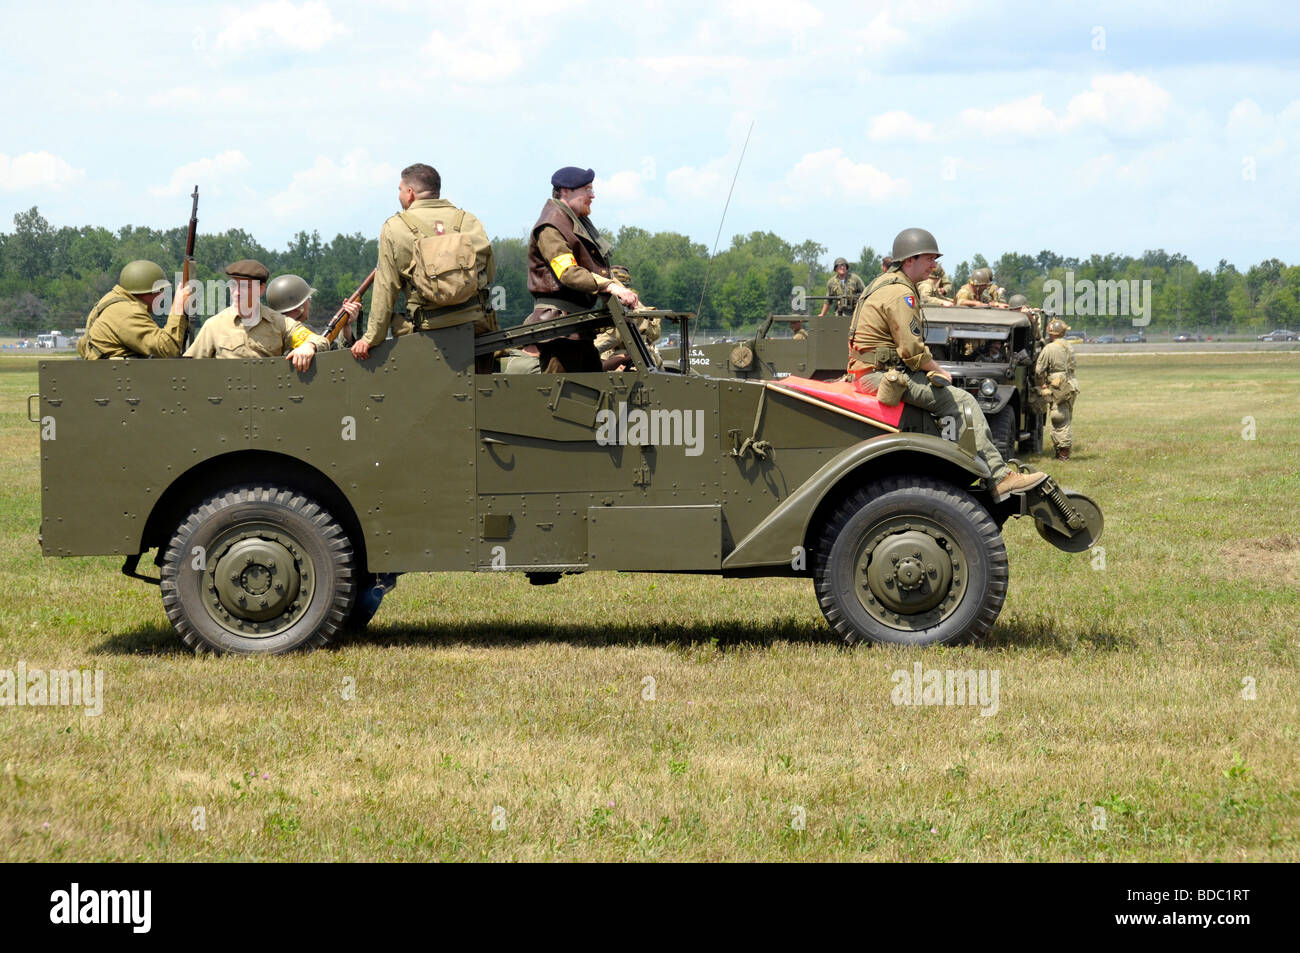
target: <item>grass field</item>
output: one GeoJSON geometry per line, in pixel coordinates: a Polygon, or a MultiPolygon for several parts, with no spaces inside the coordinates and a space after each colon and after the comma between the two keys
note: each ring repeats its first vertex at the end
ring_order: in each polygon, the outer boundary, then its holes
{"type": "Polygon", "coordinates": [[[167,626],[156,589],[118,575],[119,558],[44,559],[39,555],[38,428],[26,421],[23,397],[37,388],[33,360],[0,358],[0,669],[102,669],[103,713],[95,718],[73,707],[0,707],[0,860],[504,860],[515,859],[1300,860],[1300,352],[1159,357],[1081,356],[1074,460],[1044,466],[1101,503],[1108,521],[1101,551],[1070,556],[1047,546],[1024,520],[1006,526],[1013,587],[993,637],[982,645],[920,651],[832,646],[808,582],[589,573],[540,590],[509,574],[404,576],[366,635],[316,653],[258,659],[194,657],[167,626]],[[893,705],[893,671],[925,669],[998,672],[998,708],[893,705]]]}

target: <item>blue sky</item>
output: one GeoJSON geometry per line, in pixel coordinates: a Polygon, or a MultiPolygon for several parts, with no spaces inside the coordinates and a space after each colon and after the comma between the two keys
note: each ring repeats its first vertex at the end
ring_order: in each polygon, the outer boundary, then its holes
{"type": "Polygon", "coordinates": [[[4,101],[0,103],[0,228],[10,230],[13,213],[36,204],[54,225],[183,225],[193,184],[201,186],[201,231],[240,227],[275,248],[300,229],[373,235],[396,206],[397,172],[412,161],[430,162],[443,173],[444,196],[476,213],[494,236],[524,236],[549,192],[549,175],[560,165],[594,166],[598,174],[593,218],[602,229],[624,224],[679,231],[711,246],[746,131],[754,127],[722,236],[767,229],[795,242],[811,238],[852,259],[865,244],[885,249],[900,228],[919,224],[934,231],[948,260],[1048,248],[1060,253],[1182,251],[1203,268],[1225,258],[1241,267],[1271,257],[1300,263],[1300,9],[1286,4],[1151,3],[1094,3],[1047,9],[1037,3],[646,2],[448,3],[243,0],[231,3],[3,4],[4,101]]]}

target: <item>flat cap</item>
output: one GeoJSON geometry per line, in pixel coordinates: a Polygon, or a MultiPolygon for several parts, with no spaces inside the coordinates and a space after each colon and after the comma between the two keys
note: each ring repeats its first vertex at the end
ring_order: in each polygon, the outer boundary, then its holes
{"type": "Polygon", "coordinates": [[[234,262],[226,267],[225,272],[229,277],[253,279],[265,282],[269,276],[269,271],[262,263],[251,259],[245,259],[234,262]]]}
{"type": "Polygon", "coordinates": [[[593,181],[595,176],[594,170],[575,167],[563,167],[555,172],[551,178],[551,183],[554,188],[575,189],[585,187],[593,181]]]}

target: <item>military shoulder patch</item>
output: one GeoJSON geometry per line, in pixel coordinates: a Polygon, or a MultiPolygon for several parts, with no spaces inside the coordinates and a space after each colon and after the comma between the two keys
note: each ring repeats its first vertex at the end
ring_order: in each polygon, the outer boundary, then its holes
{"type": "Polygon", "coordinates": [[[916,308],[916,303],[915,296],[909,293],[904,295],[903,299],[906,305],[910,308],[916,308]]]}

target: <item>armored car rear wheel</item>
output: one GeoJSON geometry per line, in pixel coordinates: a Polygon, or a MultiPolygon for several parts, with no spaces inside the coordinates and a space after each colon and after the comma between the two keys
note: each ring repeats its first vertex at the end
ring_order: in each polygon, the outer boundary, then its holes
{"type": "Polygon", "coordinates": [[[847,644],[863,640],[918,646],[981,638],[991,630],[1005,601],[1009,575],[1007,553],[997,525],[984,508],[966,491],[931,478],[886,478],[867,485],[839,506],[821,534],[814,560],[815,590],[826,621],[847,644]]]}
{"type": "Polygon", "coordinates": [[[193,649],[238,654],[279,654],[304,646],[322,646],[346,623],[355,596],[353,546],[338,522],[315,501],[291,489],[267,485],[234,488],[204,501],[178,526],[168,546],[162,566],[161,590],[165,612],[185,643],[193,649]]]}

